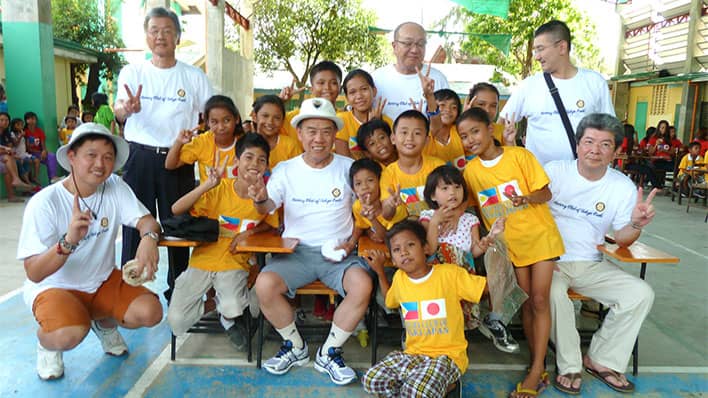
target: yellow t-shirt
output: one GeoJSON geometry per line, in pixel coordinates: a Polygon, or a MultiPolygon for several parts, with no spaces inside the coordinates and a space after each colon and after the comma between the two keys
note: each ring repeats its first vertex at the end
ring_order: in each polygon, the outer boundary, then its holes
{"type": "Polygon", "coordinates": [[[204,243],[194,248],[189,261],[189,266],[212,272],[226,271],[240,269],[248,271],[248,260],[251,254],[247,253],[230,254],[229,246],[234,236],[240,233],[255,227],[263,220],[273,227],[278,228],[278,214],[263,215],[257,212],[251,200],[242,198],[237,194],[234,188],[235,179],[222,179],[219,185],[208,191],[199,198],[190,211],[193,216],[202,216],[219,220],[219,237],[217,242],[204,243]]]}
{"type": "Polygon", "coordinates": [[[479,302],[486,283],[486,278],[468,273],[464,268],[451,264],[438,264],[433,267],[428,279],[420,283],[415,283],[401,270],[396,271],[385,301],[387,307],[392,308],[400,307],[401,316],[404,320],[406,332],[406,353],[416,355],[424,355],[434,358],[445,355],[452,359],[463,375],[468,366],[467,341],[464,335],[464,324],[460,301],[479,302]]]}
{"type": "Polygon", "coordinates": [[[287,160],[299,155],[302,151],[299,141],[295,142],[289,135],[280,135],[277,143],[274,148],[271,149],[269,156],[269,168],[272,170],[279,162],[287,160]]]}
{"type": "Polygon", "coordinates": [[[292,119],[300,113],[300,109],[298,108],[286,113],[283,124],[281,128],[281,134],[286,135],[293,139],[298,145],[301,151],[303,150],[302,144],[299,139],[296,128],[291,125],[292,119]]]}
{"type": "MultiPolygon", "coordinates": [[[[343,112],[338,112],[337,116],[343,120],[344,124],[343,128],[337,133],[336,138],[348,143],[350,151],[355,152],[363,152],[357,141],[357,132],[362,123],[355,117],[352,111],[345,111],[343,112]]],[[[392,127],[393,122],[390,118],[384,115],[382,120],[392,127]]]]}
{"type": "Polygon", "coordinates": [[[493,137],[498,140],[501,145],[504,145],[503,134],[504,129],[504,125],[502,124],[496,123],[492,123],[493,127],[493,137]]]}
{"type": "MultiPolygon", "coordinates": [[[[389,230],[394,224],[407,218],[408,214],[405,206],[398,206],[392,220],[386,220],[381,214],[376,218],[386,230],[389,230]]],[[[362,206],[360,201],[358,198],[353,205],[353,211],[355,226],[362,229],[368,229],[372,227],[371,221],[367,218],[361,215],[362,206]]]]}
{"type": "Polygon", "coordinates": [[[73,130],[71,130],[67,128],[64,128],[60,130],[59,135],[60,142],[64,145],[65,145],[70,141],[73,130]]]}
{"type": "Polygon", "coordinates": [[[515,266],[520,267],[526,266],[562,255],[564,251],[563,243],[557,227],[547,204],[530,204],[514,207],[510,199],[505,196],[503,192],[514,192],[518,195],[525,195],[541,189],[550,182],[544,170],[534,156],[525,148],[504,146],[501,158],[493,167],[485,167],[478,156],[467,164],[463,174],[469,188],[470,196],[480,207],[482,218],[487,228],[499,217],[507,217],[504,235],[506,240],[510,257],[515,266]]]}
{"type": "Polygon", "coordinates": [[[390,196],[389,189],[395,190],[400,185],[400,192],[402,201],[406,204],[409,215],[417,218],[422,210],[428,209],[423,193],[427,176],[436,168],[446,163],[435,157],[423,155],[423,163],[421,169],[413,175],[405,173],[400,169],[397,161],[386,167],[382,173],[380,182],[381,198],[383,200],[390,196]]]}
{"type": "Polygon", "coordinates": [[[679,176],[684,175],[689,166],[695,169],[705,169],[706,167],[705,165],[701,166],[695,166],[695,163],[704,163],[704,159],[699,154],[694,161],[689,160],[690,154],[686,154],[681,160],[678,168],[679,170],[679,176]]]}
{"type": "MultiPolygon", "coordinates": [[[[215,167],[215,156],[217,149],[213,132],[208,131],[193,138],[192,141],[182,146],[180,153],[180,161],[187,164],[192,164],[198,161],[199,177],[200,181],[207,180],[206,167],[215,167]]],[[[233,164],[235,157],[235,140],[234,144],[227,148],[218,148],[222,163],[227,155],[228,157],[226,176],[233,179],[236,175],[236,169],[233,164]]]]}
{"type": "Polygon", "coordinates": [[[453,125],[450,129],[450,133],[448,143],[446,144],[441,143],[433,137],[429,135],[423,154],[436,157],[456,167],[461,170],[464,168],[465,164],[464,148],[456,127],[453,125]]]}

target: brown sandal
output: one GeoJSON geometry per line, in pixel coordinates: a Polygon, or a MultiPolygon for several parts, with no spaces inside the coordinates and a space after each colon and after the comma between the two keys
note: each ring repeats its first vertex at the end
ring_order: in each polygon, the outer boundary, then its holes
{"type": "Polygon", "coordinates": [[[579,395],[580,393],[582,384],[576,388],[572,387],[576,380],[581,380],[582,383],[582,377],[580,373],[569,373],[561,375],[559,373],[553,381],[553,384],[556,389],[562,392],[572,395],[579,395]],[[558,377],[562,377],[566,378],[570,380],[570,385],[566,387],[558,381],[558,377]]]}
{"type": "Polygon", "coordinates": [[[614,384],[607,380],[607,377],[611,376],[615,378],[616,380],[620,380],[620,373],[612,370],[602,371],[598,371],[589,367],[585,367],[585,370],[590,374],[601,381],[608,386],[614,390],[623,393],[632,393],[635,389],[635,385],[631,381],[627,380],[628,384],[625,386],[619,386],[614,384]]]}

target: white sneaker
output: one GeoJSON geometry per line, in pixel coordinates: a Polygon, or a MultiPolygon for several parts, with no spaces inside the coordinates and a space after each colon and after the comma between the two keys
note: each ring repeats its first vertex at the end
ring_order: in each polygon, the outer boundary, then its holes
{"type": "Polygon", "coordinates": [[[339,347],[330,347],[327,354],[321,354],[322,347],[320,347],[317,352],[314,365],[315,369],[322,373],[327,373],[334,384],[345,385],[350,383],[357,378],[355,371],[351,368],[345,365],[342,356],[342,349],[339,347]]]}
{"type": "Polygon", "coordinates": [[[109,328],[102,328],[97,321],[93,320],[91,322],[91,329],[100,341],[104,352],[113,356],[122,356],[128,352],[128,348],[124,340],[118,331],[117,327],[109,328]]]}
{"type": "Polygon", "coordinates": [[[48,380],[57,379],[63,377],[64,373],[63,355],[62,351],[52,351],[45,349],[39,342],[37,345],[37,373],[41,380],[48,380]]]}
{"type": "Polygon", "coordinates": [[[309,356],[307,344],[305,343],[302,349],[295,348],[290,340],[287,340],[283,342],[278,353],[273,357],[269,359],[263,364],[263,368],[270,373],[276,375],[281,375],[286,373],[294,366],[302,366],[309,362],[309,356]]]}

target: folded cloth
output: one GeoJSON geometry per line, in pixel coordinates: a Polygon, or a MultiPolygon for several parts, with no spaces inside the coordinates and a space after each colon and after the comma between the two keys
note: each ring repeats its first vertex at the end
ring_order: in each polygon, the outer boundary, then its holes
{"type": "Polygon", "coordinates": [[[163,231],[163,236],[169,236],[203,242],[217,242],[219,235],[219,222],[214,219],[210,219],[206,217],[194,217],[187,213],[180,215],[171,217],[165,220],[161,220],[163,231]]]}
{"type": "Polygon", "coordinates": [[[137,274],[137,269],[141,264],[135,259],[134,259],[127,262],[123,267],[123,280],[128,284],[132,286],[139,286],[147,282],[155,279],[154,273],[151,278],[148,279],[147,275],[148,273],[148,266],[143,269],[142,275],[137,274]]]}
{"type": "Polygon", "coordinates": [[[333,239],[325,242],[321,247],[321,254],[328,260],[335,262],[341,262],[346,256],[346,251],[343,249],[335,249],[336,247],[345,242],[345,240],[333,239]]]}

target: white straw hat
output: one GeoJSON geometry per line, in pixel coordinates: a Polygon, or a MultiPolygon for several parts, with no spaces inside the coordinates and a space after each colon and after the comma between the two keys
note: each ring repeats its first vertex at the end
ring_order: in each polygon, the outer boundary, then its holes
{"type": "Polygon", "coordinates": [[[327,119],[332,121],[337,125],[337,130],[342,130],[344,123],[341,118],[337,117],[334,107],[329,100],[322,98],[312,98],[304,101],[303,102],[300,108],[299,114],[294,117],[291,121],[292,127],[297,127],[300,122],[306,119],[316,118],[321,119],[327,119]]]}
{"type": "Polygon", "coordinates": [[[95,123],[83,123],[72,132],[70,141],[65,145],[61,146],[56,153],[56,157],[59,164],[67,171],[71,171],[71,166],[68,157],[68,152],[71,146],[82,136],[88,134],[102,135],[112,140],[115,146],[116,150],[114,167],[112,171],[114,172],[118,170],[124,165],[128,158],[129,152],[129,145],[122,137],[111,134],[109,130],[103,125],[95,123]]]}

